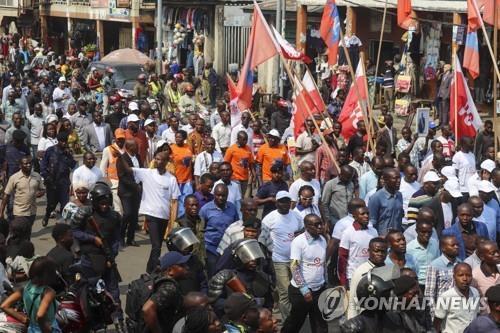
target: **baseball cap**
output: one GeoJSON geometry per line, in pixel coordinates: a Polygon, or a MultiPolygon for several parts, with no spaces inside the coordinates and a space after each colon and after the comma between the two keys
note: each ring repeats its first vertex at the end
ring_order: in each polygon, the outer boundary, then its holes
{"type": "Polygon", "coordinates": [[[444,184],[444,188],[452,197],[457,198],[462,197],[462,195],[460,191],[459,183],[457,178],[449,178],[444,184]]]}
{"type": "Polygon", "coordinates": [[[169,143],[166,140],[162,139],[161,139],[157,142],[156,147],[159,148],[163,146],[164,145],[169,143]]]}
{"type": "Polygon", "coordinates": [[[433,171],[429,171],[424,175],[423,180],[423,182],[437,182],[441,180],[441,179],[437,173],[433,171]]]}
{"type": "Polygon", "coordinates": [[[169,268],[174,265],[178,265],[186,263],[190,258],[191,256],[190,254],[185,256],[180,253],[176,251],[172,251],[163,255],[160,259],[160,266],[161,270],[165,270],[169,268]]]}
{"type": "Polygon", "coordinates": [[[284,167],[283,162],[279,160],[273,163],[270,169],[271,172],[274,172],[283,171],[284,167]]]}
{"type": "Polygon", "coordinates": [[[494,161],[489,159],[487,159],[481,163],[480,168],[486,170],[491,173],[493,169],[495,169],[496,166],[494,161]]]}
{"type": "Polygon", "coordinates": [[[268,135],[273,136],[278,138],[282,137],[281,136],[278,130],[277,129],[273,129],[269,131],[268,135]]]}
{"type": "Polygon", "coordinates": [[[249,295],[245,293],[235,292],[230,295],[224,302],[224,311],[226,315],[229,320],[237,320],[241,318],[246,311],[252,308],[257,308],[257,305],[254,299],[249,295]]]}
{"type": "Polygon", "coordinates": [[[132,103],[131,101],[128,105],[128,109],[132,111],[138,110],[139,109],[138,106],[137,102],[132,101],[132,103]]]}
{"type": "Polygon", "coordinates": [[[115,135],[115,139],[118,139],[123,138],[123,140],[126,136],[125,135],[125,130],[124,130],[121,128],[117,128],[114,133],[115,135]]]}
{"type": "Polygon", "coordinates": [[[55,121],[56,123],[59,120],[57,116],[55,114],[51,114],[47,116],[46,121],[47,124],[51,123],[55,121]]]}
{"type": "Polygon", "coordinates": [[[154,123],[156,122],[152,119],[149,118],[145,121],[144,126],[147,126],[153,123],[154,123]]]}
{"type": "Polygon", "coordinates": [[[441,174],[447,178],[456,178],[456,170],[454,167],[450,166],[446,166],[441,169],[441,174]]]}
{"type": "Polygon", "coordinates": [[[434,123],[436,122],[430,121],[429,124],[429,128],[432,129],[436,128],[438,126],[434,123]]]}
{"type": "Polygon", "coordinates": [[[286,198],[290,199],[291,200],[292,198],[289,192],[287,191],[279,191],[276,195],[276,200],[280,200],[286,198]]]}
{"type": "Polygon", "coordinates": [[[481,180],[478,184],[478,191],[488,193],[496,191],[496,187],[490,182],[486,180],[481,180]]]}
{"type": "Polygon", "coordinates": [[[128,115],[127,119],[127,123],[130,122],[136,122],[140,121],[140,120],[137,115],[132,113],[133,114],[128,115]]]}
{"type": "Polygon", "coordinates": [[[66,78],[63,76],[61,76],[58,80],[58,82],[66,82],[66,78]]]}

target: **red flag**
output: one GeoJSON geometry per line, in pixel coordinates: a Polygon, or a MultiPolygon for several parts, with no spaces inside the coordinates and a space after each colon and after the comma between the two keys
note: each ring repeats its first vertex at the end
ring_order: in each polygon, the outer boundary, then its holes
{"type": "Polygon", "coordinates": [[[366,77],[363,69],[363,65],[360,58],[356,72],[356,81],[352,83],[337,122],[342,123],[342,130],[341,135],[348,140],[353,135],[354,135],[357,129],[357,125],[358,121],[363,120],[363,111],[361,101],[366,105],[367,101],[366,90],[367,92],[366,81],[366,77]],[[355,87],[354,85],[357,85],[357,92],[355,87]],[[358,92],[361,100],[358,97],[358,92]]]}
{"type": "Polygon", "coordinates": [[[238,93],[236,85],[229,74],[226,73],[227,78],[228,90],[230,95],[230,99],[233,100],[238,98],[238,93]]]}
{"type": "Polygon", "coordinates": [[[307,64],[309,64],[313,61],[309,57],[302,52],[299,51],[293,46],[284,38],[281,35],[272,25],[271,27],[273,32],[276,40],[279,45],[281,49],[281,53],[285,59],[293,60],[298,61],[302,61],[307,64]]]}
{"type": "Polygon", "coordinates": [[[416,27],[417,23],[416,18],[416,14],[412,7],[411,0],[397,0],[397,20],[398,24],[402,29],[409,30],[410,27],[416,27]]]}
{"type": "Polygon", "coordinates": [[[321,112],[325,111],[324,110],[324,103],[320,93],[317,88],[314,82],[314,78],[311,75],[309,71],[306,71],[304,76],[302,80],[302,84],[305,89],[306,89],[309,96],[313,103],[315,108],[316,108],[321,112]]]}
{"type": "Polygon", "coordinates": [[[479,12],[478,13],[479,8],[476,3],[475,0],[467,0],[468,25],[468,29],[471,31],[477,31],[481,26],[481,16],[479,12]]]}
{"type": "Polygon", "coordinates": [[[455,66],[456,74],[450,86],[450,117],[452,129],[455,130],[455,120],[457,124],[457,142],[462,136],[475,137],[479,129],[482,125],[482,122],[478,113],[466,82],[465,78],[458,60],[455,60],[455,66]],[[457,110],[455,113],[455,89],[457,92],[457,110]],[[455,114],[457,114],[457,121],[455,118],[455,114]]]}
{"type": "Polygon", "coordinates": [[[295,139],[301,133],[305,130],[305,121],[309,116],[308,108],[312,114],[318,114],[322,112],[315,105],[315,103],[308,92],[302,87],[300,83],[296,77],[294,77],[296,91],[294,93],[295,98],[294,103],[294,110],[292,120],[294,129],[294,133],[295,139]]]}
{"type": "Polygon", "coordinates": [[[232,79],[229,74],[226,73],[227,79],[228,89],[230,96],[230,100],[229,105],[231,113],[231,128],[235,127],[241,123],[241,112],[238,106],[238,93],[236,85],[232,79]]]}
{"type": "Polygon", "coordinates": [[[473,79],[476,79],[479,75],[479,47],[478,42],[477,31],[469,31],[467,34],[465,46],[464,53],[463,67],[468,69],[469,72],[473,79]]]}
{"type": "Polygon", "coordinates": [[[245,61],[241,72],[241,76],[238,82],[238,106],[240,110],[245,110],[250,108],[252,104],[252,91],[254,80],[254,69],[258,66],[279,53],[279,47],[272,35],[272,33],[258,5],[254,0],[254,8],[251,31],[247,48],[245,61]]]}
{"type": "Polygon", "coordinates": [[[338,49],[340,38],[340,19],[337,6],[336,5],[335,0],[328,0],[324,8],[320,28],[320,36],[324,41],[328,48],[328,59],[329,65],[335,65],[337,62],[338,49]]]}
{"type": "Polygon", "coordinates": [[[483,15],[483,20],[484,22],[489,24],[490,25],[494,25],[494,21],[495,1],[496,1],[496,9],[499,13],[497,17],[497,27],[500,28],[500,0],[479,0],[477,2],[478,8],[482,9],[483,15]]]}

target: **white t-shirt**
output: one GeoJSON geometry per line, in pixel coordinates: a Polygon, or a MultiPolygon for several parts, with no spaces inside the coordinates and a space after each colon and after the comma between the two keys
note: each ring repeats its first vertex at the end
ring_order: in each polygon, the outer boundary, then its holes
{"type": "Polygon", "coordinates": [[[336,222],[332,233],[332,237],[339,240],[340,241],[343,233],[347,227],[351,226],[354,221],[353,217],[349,212],[348,215],[344,217],[336,222]]]}
{"type": "MultiPolygon", "coordinates": [[[[233,181],[231,181],[230,185],[226,187],[228,187],[228,196],[227,200],[237,206],[239,201],[242,199],[241,190],[240,184],[233,181]]],[[[214,194],[214,190],[217,185],[220,184],[224,184],[224,183],[221,178],[219,180],[215,182],[211,193],[214,194]]]]}
{"type": "Polygon", "coordinates": [[[460,186],[460,192],[468,192],[468,187],[467,180],[475,174],[476,174],[476,162],[474,154],[472,152],[466,153],[459,151],[453,157],[452,161],[455,168],[458,172],[458,178],[460,186]]]}
{"type": "MultiPolygon", "coordinates": [[[[313,291],[319,290],[325,284],[325,264],[327,241],[321,236],[315,240],[306,231],[292,240],[291,247],[290,259],[299,261],[303,277],[309,288],[313,291]]],[[[291,283],[294,287],[298,287],[294,279],[292,278],[291,283]]]]}
{"type": "Polygon", "coordinates": [[[86,184],[89,189],[100,179],[104,176],[101,171],[96,165],[91,169],[84,165],[83,165],[74,170],[72,177],[72,185],[79,184],[86,184]]]}
{"type": "Polygon", "coordinates": [[[136,181],[144,183],[143,184],[144,191],[142,191],[142,195],[139,212],[141,214],[148,215],[162,219],[169,219],[170,211],[170,201],[173,199],[178,199],[180,192],[176,178],[168,172],[166,172],[162,175],[160,175],[157,169],[132,168],[136,181]]]}
{"type": "Polygon", "coordinates": [[[400,187],[399,191],[402,193],[403,201],[403,208],[404,212],[403,225],[406,218],[407,211],[408,209],[409,201],[413,194],[420,189],[420,185],[421,184],[416,181],[412,183],[410,183],[406,182],[404,178],[402,178],[400,183],[400,187]]]}
{"type": "Polygon", "coordinates": [[[370,240],[378,236],[378,233],[376,229],[370,226],[364,230],[356,230],[352,224],[345,229],[340,242],[340,247],[345,249],[349,251],[349,254],[347,266],[347,278],[350,280],[355,269],[368,260],[369,256],[368,249],[370,240]]]}
{"type": "Polygon", "coordinates": [[[306,181],[301,178],[300,178],[295,181],[292,184],[289,189],[289,192],[292,198],[292,201],[298,202],[299,196],[299,191],[301,187],[305,185],[309,185],[313,187],[315,193],[313,203],[317,205],[318,205],[319,201],[321,197],[321,187],[319,182],[317,179],[313,179],[310,181],[306,181]]]}
{"type": "Polygon", "coordinates": [[[444,227],[445,229],[451,226],[453,217],[452,207],[451,203],[444,203],[442,202],[441,204],[443,213],[444,223],[444,227]]]}
{"type": "Polygon", "coordinates": [[[436,318],[442,319],[442,333],[452,333],[463,332],[468,325],[476,318],[479,312],[480,301],[480,296],[478,290],[470,286],[469,297],[467,300],[455,287],[452,287],[439,296],[436,303],[435,314],[436,318]]]}
{"type": "MultiPolygon", "coordinates": [[[[301,149],[304,150],[308,150],[312,149],[313,145],[312,140],[313,140],[313,136],[309,135],[306,130],[298,136],[296,142],[296,147],[301,149]]],[[[316,152],[314,151],[304,155],[298,156],[298,160],[297,164],[300,166],[301,162],[308,161],[315,164],[316,152]]]]}
{"type": "Polygon", "coordinates": [[[221,162],[223,161],[223,157],[221,153],[219,151],[215,151],[211,154],[205,151],[202,152],[196,156],[195,160],[194,169],[194,175],[197,176],[201,176],[204,174],[209,172],[209,168],[212,163],[215,162],[221,162]]]}
{"type": "Polygon", "coordinates": [[[171,127],[170,127],[163,131],[162,135],[162,139],[167,141],[168,144],[175,144],[175,133],[172,129],[171,127]]]}
{"type": "Polygon", "coordinates": [[[292,211],[285,215],[280,214],[277,210],[275,210],[265,216],[262,222],[262,232],[258,240],[267,245],[270,244],[270,249],[272,252],[272,262],[285,263],[290,262],[290,249],[291,243],[295,237],[295,233],[304,227],[302,219],[298,214],[292,211]],[[269,240],[262,238],[268,233],[269,235],[269,240]]]}

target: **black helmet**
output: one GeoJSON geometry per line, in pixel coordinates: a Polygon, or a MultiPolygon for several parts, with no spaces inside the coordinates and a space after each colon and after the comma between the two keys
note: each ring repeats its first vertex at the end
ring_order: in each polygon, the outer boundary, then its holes
{"type": "Polygon", "coordinates": [[[399,268],[394,265],[391,267],[386,266],[374,268],[366,273],[363,277],[358,284],[356,291],[356,295],[358,299],[369,298],[371,297],[379,299],[391,296],[391,292],[394,288],[394,284],[393,280],[398,278],[400,275],[399,268]]]}
{"type": "Polygon", "coordinates": [[[81,226],[85,223],[88,218],[92,215],[93,211],[91,207],[87,206],[82,206],[80,207],[75,204],[70,202],[63,208],[62,216],[70,225],[81,226]]]}
{"type": "Polygon", "coordinates": [[[265,258],[265,256],[262,250],[258,241],[254,239],[244,239],[236,241],[232,245],[232,251],[233,259],[237,265],[241,264],[245,264],[251,261],[260,259],[265,258]]]}
{"type": "Polygon", "coordinates": [[[192,230],[188,227],[177,227],[179,228],[174,228],[168,236],[166,241],[168,249],[171,251],[183,252],[192,246],[200,242],[192,230]]]}
{"type": "Polygon", "coordinates": [[[97,204],[100,200],[104,199],[108,199],[112,204],[113,198],[112,191],[109,185],[103,182],[97,182],[93,187],[90,193],[90,197],[93,205],[97,204]]]}

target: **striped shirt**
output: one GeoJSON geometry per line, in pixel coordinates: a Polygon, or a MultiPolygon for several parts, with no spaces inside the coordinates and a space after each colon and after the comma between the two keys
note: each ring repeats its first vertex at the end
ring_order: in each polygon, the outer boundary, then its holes
{"type": "Polygon", "coordinates": [[[418,213],[421,208],[429,203],[433,198],[424,192],[423,188],[421,188],[414,193],[410,199],[408,204],[407,217],[407,221],[408,225],[412,225],[412,224],[416,223],[418,213]]]}
{"type": "Polygon", "coordinates": [[[225,249],[227,248],[233,243],[239,240],[244,238],[243,228],[243,222],[244,221],[240,220],[231,224],[226,230],[218,246],[217,251],[221,256],[223,254],[225,249]]]}

